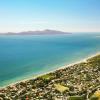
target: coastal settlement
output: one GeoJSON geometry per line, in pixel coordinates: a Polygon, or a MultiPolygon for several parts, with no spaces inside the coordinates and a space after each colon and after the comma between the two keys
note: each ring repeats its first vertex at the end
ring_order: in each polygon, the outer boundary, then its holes
{"type": "Polygon", "coordinates": [[[20,82],[13,85],[10,85],[4,88],[0,89],[0,100],[100,100],[100,54],[86,60],[86,62],[82,62],[77,64],[72,65],[72,66],[60,69],[38,77],[37,78],[28,80],[24,82],[20,82]]]}

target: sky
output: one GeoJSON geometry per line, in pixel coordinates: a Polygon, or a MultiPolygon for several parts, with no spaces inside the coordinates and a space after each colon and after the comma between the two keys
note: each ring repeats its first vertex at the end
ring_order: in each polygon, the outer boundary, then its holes
{"type": "Polygon", "coordinates": [[[48,29],[64,31],[69,32],[100,32],[100,0],[0,0],[0,33],[7,32],[17,32],[26,31],[43,30],[48,29]]]}

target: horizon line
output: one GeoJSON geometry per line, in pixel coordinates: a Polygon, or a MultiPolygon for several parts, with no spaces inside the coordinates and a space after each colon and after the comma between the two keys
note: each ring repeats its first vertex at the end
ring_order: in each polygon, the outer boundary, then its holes
{"type": "Polygon", "coordinates": [[[29,32],[34,32],[38,31],[36,32],[40,31],[38,32],[47,31],[55,31],[64,32],[73,33],[74,32],[74,33],[78,32],[76,33],[82,32],[80,33],[84,32],[82,33],[88,32],[89,33],[90,32],[95,33],[93,32],[99,33],[100,31],[67,31],[60,30],[52,29],[41,29],[39,30],[31,30],[19,31],[9,31],[5,32],[7,31],[3,32],[0,32],[0,34],[11,33],[16,33],[29,32]]]}

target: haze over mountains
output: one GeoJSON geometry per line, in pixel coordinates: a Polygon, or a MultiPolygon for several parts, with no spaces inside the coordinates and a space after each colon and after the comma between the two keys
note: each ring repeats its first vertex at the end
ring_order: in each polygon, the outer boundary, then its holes
{"type": "Polygon", "coordinates": [[[47,30],[39,31],[31,31],[19,32],[15,32],[17,33],[13,32],[1,33],[0,34],[1,36],[2,34],[5,35],[39,35],[52,34],[50,35],[59,34],[71,34],[68,32],[66,32],[54,30],[45,29],[47,30]]]}

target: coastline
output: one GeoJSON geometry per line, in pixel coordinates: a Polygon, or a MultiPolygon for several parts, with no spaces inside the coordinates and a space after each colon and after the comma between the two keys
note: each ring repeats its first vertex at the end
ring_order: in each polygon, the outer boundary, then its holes
{"type": "Polygon", "coordinates": [[[88,61],[87,60],[100,54],[100,52],[98,52],[85,58],[81,60],[77,61],[73,63],[67,64],[58,68],[52,70],[41,74],[35,76],[31,76],[28,78],[23,79],[16,82],[14,82],[8,85],[6,85],[2,87],[0,87],[0,89],[3,89],[9,86],[11,86],[11,87],[21,82],[26,82],[32,79],[36,79],[36,78],[41,76],[44,75],[55,72],[55,71],[69,67],[74,66],[72,65],[78,64],[84,62],[88,61]]]}

